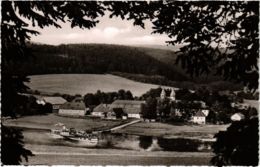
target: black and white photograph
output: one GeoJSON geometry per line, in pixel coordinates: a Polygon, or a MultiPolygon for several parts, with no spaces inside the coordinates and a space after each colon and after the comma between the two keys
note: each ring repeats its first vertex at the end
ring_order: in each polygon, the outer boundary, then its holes
{"type": "Polygon", "coordinates": [[[149,0],[129,1],[20,1],[5,0],[0,2],[1,10],[1,165],[39,165],[130,166],[250,166],[259,166],[259,14],[259,1],[155,1],[149,0]]]}

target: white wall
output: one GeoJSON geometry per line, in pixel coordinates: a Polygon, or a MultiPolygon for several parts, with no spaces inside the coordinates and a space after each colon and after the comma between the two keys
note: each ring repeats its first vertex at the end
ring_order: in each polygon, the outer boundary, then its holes
{"type": "Polygon", "coordinates": [[[96,116],[104,116],[102,112],[92,112],[91,115],[96,116]]]}
{"type": "Polygon", "coordinates": [[[193,122],[196,123],[201,124],[205,124],[206,122],[206,118],[204,117],[200,117],[194,116],[193,118],[193,122]]]}
{"type": "Polygon", "coordinates": [[[128,114],[128,117],[131,118],[136,118],[140,119],[141,118],[140,114],[128,114]]]}
{"type": "Polygon", "coordinates": [[[72,115],[79,116],[83,116],[87,113],[86,112],[85,110],[79,110],[65,109],[59,109],[59,114],[62,115],[72,115]]]}

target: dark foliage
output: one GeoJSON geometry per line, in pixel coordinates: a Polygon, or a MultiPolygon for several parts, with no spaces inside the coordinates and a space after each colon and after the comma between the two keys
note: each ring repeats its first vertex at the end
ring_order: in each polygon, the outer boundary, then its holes
{"type": "MultiPolygon", "coordinates": [[[[191,76],[198,76],[202,74],[212,72],[212,67],[216,67],[217,71],[216,74],[222,76],[226,79],[242,83],[253,90],[258,88],[258,74],[259,38],[258,26],[259,18],[259,2],[244,2],[240,1],[234,2],[183,2],[179,1],[175,2],[160,1],[152,2],[143,1],[139,2],[102,2],[98,1],[76,2],[67,2],[57,1],[53,2],[23,1],[5,1],[1,3],[2,7],[1,37],[2,55],[2,79],[1,90],[8,90],[2,94],[2,99],[6,98],[4,112],[14,117],[15,113],[10,105],[11,99],[15,105],[18,102],[16,97],[23,86],[23,76],[16,71],[20,66],[20,62],[25,61],[30,54],[26,47],[26,41],[29,40],[31,35],[36,35],[39,33],[28,29],[28,24],[23,21],[20,17],[25,18],[31,22],[33,26],[37,26],[41,28],[48,26],[54,26],[59,28],[58,21],[67,21],[71,23],[71,27],[90,28],[94,27],[98,22],[98,17],[104,15],[104,11],[107,10],[111,12],[110,17],[118,16],[124,19],[133,20],[134,25],[138,25],[144,28],[144,20],[149,19],[154,25],[154,33],[165,33],[174,40],[168,42],[172,44],[187,43],[180,50],[180,56],[176,62],[182,65],[191,76]],[[14,65],[18,68],[8,71],[6,67],[14,65]],[[20,85],[17,90],[15,85],[20,85]],[[223,45],[226,49],[223,52],[223,45]]],[[[250,129],[248,124],[242,124],[240,129],[247,135],[246,139],[253,140],[245,143],[243,142],[245,138],[241,136],[241,140],[236,140],[229,143],[233,147],[232,142],[236,143],[238,148],[232,155],[228,150],[224,149],[227,153],[223,159],[220,155],[216,164],[249,164],[256,165],[257,147],[258,135],[254,136],[255,128],[250,129]],[[252,148],[250,144],[254,144],[252,148]]],[[[26,152],[16,139],[15,143],[6,143],[4,146],[11,149],[2,149],[2,155],[11,155],[11,157],[2,156],[2,160],[3,164],[20,164],[19,156],[27,154],[19,151],[14,154],[10,154],[12,149],[17,150],[22,150],[26,152]],[[12,161],[7,160],[12,157],[12,161]]],[[[15,134],[12,130],[2,131],[2,140],[7,141],[8,137],[8,132],[15,134]]],[[[229,141],[234,136],[241,135],[239,132],[227,137],[224,135],[225,141],[229,141]]],[[[219,146],[215,148],[220,149],[223,147],[219,146]]],[[[223,136],[219,135],[220,141],[223,136]]]]}
{"type": "Polygon", "coordinates": [[[214,151],[213,151],[216,155],[211,159],[212,164],[219,166],[228,165],[238,165],[249,166],[247,165],[257,166],[258,164],[258,142],[259,138],[258,133],[258,127],[259,127],[257,118],[252,118],[254,119],[245,120],[237,122],[233,122],[227,130],[228,131],[222,131],[215,135],[215,136],[218,140],[212,146],[214,151]]]}
{"type": "Polygon", "coordinates": [[[157,117],[157,102],[156,98],[150,97],[149,96],[146,100],[146,103],[144,104],[142,104],[141,109],[141,113],[140,113],[144,119],[149,119],[147,120],[156,119],[157,117]]]}
{"type": "Polygon", "coordinates": [[[85,95],[84,96],[84,102],[86,106],[87,107],[100,105],[98,104],[102,103],[107,104],[111,104],[113,101],[118,100],[132,100],[134,99],[132,94],[131,91],[128,90],[126,91],[122,89],[121,89],[117,92],[101,92],[99,89],[95,94],[89,93],[85,95]]]}
{"type": "Polygon", "coordinates": [[[139,146],[144,149],[145,149],[149,148],[152,144],[153,140],[153,137],[149,136],[140,136],[139,139],[140,143],[139,141],[139,146]]]}
{"type": "Polygon", "coordinates": [[[28,156],[33,156],[32,152],[29,150],[24,148],[23,137],[21,130],[4,126],[1,123],[1,131],[2,135],[1,144],[1,160],[3,164],[8,165],[18,165],[22,162],[22,158],[24,158],[27,162],[28,160],[28,156]]]}
{"type": "Polygon", "coordinates": [[[164,149],[166,151],[178,151],[183,152],[192,151],[190,152],[198,151],[198,149],[200,142],[198,140],[190,139],[184,139],[180,138],[174,139],[158,138],[158,145],[164,149]]]}

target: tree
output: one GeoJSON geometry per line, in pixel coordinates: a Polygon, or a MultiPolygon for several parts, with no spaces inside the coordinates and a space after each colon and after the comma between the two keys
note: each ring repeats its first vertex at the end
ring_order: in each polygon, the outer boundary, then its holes
{"type": "Polygon", "coordinates": [[[144,119],[149,119],[149,120],[158,118],[157,117],[157,102],[156,98],[149,97],[146,99],[146,103],[144,104],[142,104],[141,109],[141,114],[144,119]]]}
{"type": "MultiPolygon", "coordinates": [[[[169,2],[165,1],[151,2],[144,1],[138,2],[102,2],[98,1],[78,2],[63,2],[59,1],[51,2],[21,1],[3,1],[2,6],[1,42],[2,50],[2,82],[1,86],[2,94],[2,112],[15,118],[15,112],[10,104],[17,102],[17,97],[24,87],[24,81],[26,81],[26,74],[22,74],[15,71],[7,71],[7,67],[13,65],[19,67],[19,62],[26,61],[26,57],[31,53],[26,46],[26,42],[30,40],[31,35],[35,35],[39,34],[38,32],[28,29],[29,24],[22,20],[28,20],[32,25],[42,28],[49,26],[53,26],[60,28],[58,21],[67,21],[71,23],[71,27],[92,28],[98,23],[98,17],[104,15],[104,11],[110,11],[110,17],[118,16],[123,19],[132,20],[134,25],[138,25],[144,28],[144,20],[150,20],[153,24],[154,33],[167,34],[172,40],[167,42],[170,44],[184,44],[180,49],[180,55],[175,63],[180,63],[192,77],[215,72],[216,75],[220,75],[227,79],[238,82],[242,82],[246,86],[253,90],[258,89],[258,75],[259,35],[258,29],[259,15],[259,2],[209,2],[169,2]]],[[[2,153],[8,155],[8,149],[2,149],[2,153]]]]}
{"type": "Polygon", "coordinates": [[[227,129],[227,131],[221,131],[214,136],[217,140],[213,145],[212,147],[215,154],[211,161],[214,165],[220,166],[227,165],[257,166],[258,164],[258,142],[259,138],[258,133],[258,129],[254,127],[258,127],[258,119],[256,118],[252,118],[254,119],[245,120],[232,123],[227,129]]]}

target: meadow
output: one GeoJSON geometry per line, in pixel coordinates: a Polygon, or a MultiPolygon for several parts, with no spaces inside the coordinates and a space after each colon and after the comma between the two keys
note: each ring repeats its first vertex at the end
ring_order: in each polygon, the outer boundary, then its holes
{"type": "Polygon", "coordinates": [[[145,122],[140,122],[126,127],[117,131],[118,133],[122,133],[138,135],[153,136],[168,138],[180,138],[201,139],[213,139],[214,135],[220,131],[225,131],[229,124],[223,125],[212,125],[208,124],[204,125],[173,125],[164,123],[156,122],[149,122],[151,123],[145,122]]]}
{"type": "MultiPolygon", "coordinates": [[[[40,92],[68,94],[72,95],[79,94],[84,95],[88,93],[94,93],[98,90],[105,92],[109,92],[116,91],[116,92],[121,89],[128,90],[132,92],[133,96],[140,96],[152,88],[157,88],[161,85],[149,84],[134,81],[117,76],[109,74],[49,74],[47,75],[37,75],[29,76],[30,82],[26,84],[31,89],[40,91],[40,92]]],[[[164,87],[166,86],[161,86],[164,87]]]]}
{"type": "Polygon", "coordinates": [[[60,116],[53,114],[49,114],[47,115],[43,115],[27,116],[21,117],[17,119],[10,119],[3,122],[5,125],[33,129],[40,129],[49,130],[58,127],[54,124],[60,123],[64,124],[67,128],[74,128],[78,130],[85,130],[100,129],[104,129],[102,128],[108,129],[112,127],[114,127],[123,123],[123,121],[119,120],[102,120],[101,122],[99,118],[76,118],[60,116]]]}

